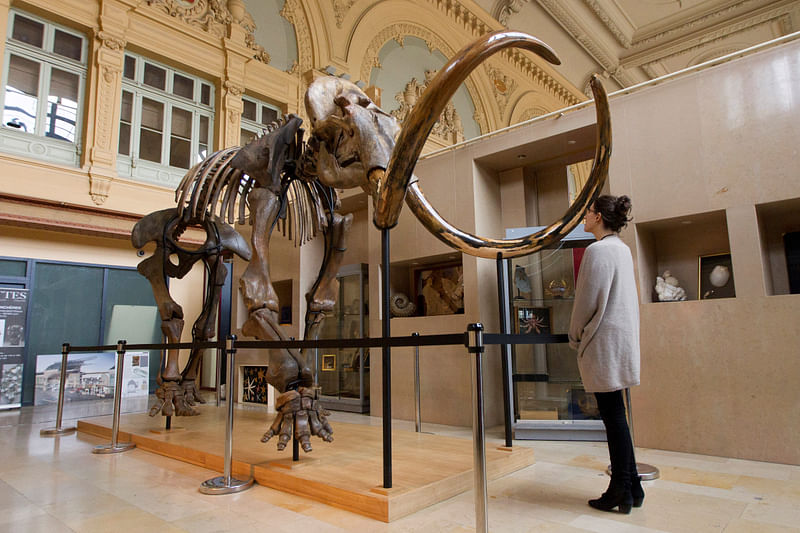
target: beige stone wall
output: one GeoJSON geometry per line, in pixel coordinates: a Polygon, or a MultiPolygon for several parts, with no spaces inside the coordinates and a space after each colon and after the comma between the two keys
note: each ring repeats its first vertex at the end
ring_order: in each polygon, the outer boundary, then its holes
{"type": "MultiPolygon", "coordinates": [[[[800,296],[773,293],[788,289],[780,271],[775,233],[798,227],[800,189],[796,161],[800,119],[797,58],[800,42],[795,42],[611,100],[614,143],[608,191],[632,196],[634,222],[621,234],[635,255],[641,303],[642,385],[632,390],[635,439],[637,446],[796,464],[800,463],[800,430],[796,413],[800,398],[795,382],[798,375],[800,296]],[[736,298],[697,301],[698,256],[723,252],[732,254],[736,298]],[[653,302],[653,285],[656,274],[670,268],[679,278],[693,302],[653,302]]],[[[495,169],[497,182],[509,187],[503,178],[512,174],[514,154],[526,146],[535,152],[538,140],[575,137],[577,144],[568,150],[579,151],[585,140],[578,133],[594,120],[594,109],[590,107],[481,140],[460,151],[465,157],[495,169]]],[[[453,154],[445,153],[422,162],[420,173],[424,187],[431,180],[449,181],[454,171],[441,163],[453,154]]],[[[547,224],[566,207],[566,184],[562,186],[564,201],[540,203],[539,224],[547,224]]],[[[456,191],[469,190],[473,181],[486,180],[479,172],[458,175],[456,191]]],[[[495,281],[488,268],[470,291],[493,286],[495,281]]],[[[475,206],[488,202],[494,211],[497,197],[475,198],[475,206]]],[[[490,305],[480,305],[479,318],[494,311],[490,305]]],[[[540,187],[540,194],[551,195],[552,187],[540,187]]],[[[470,167],[463,160],[457,167],[470,167]]],[[[497,395],[489,403],[502,401],[497,395]]]]}

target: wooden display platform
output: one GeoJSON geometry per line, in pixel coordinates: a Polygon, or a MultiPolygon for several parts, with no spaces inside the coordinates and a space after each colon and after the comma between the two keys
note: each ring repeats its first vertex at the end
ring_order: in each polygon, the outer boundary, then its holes
{"type": "MultiPolygon", "coordinates": [[[[275,438],[265,444],[259,441],[271,422],[273,414],[262,411],[236,409],[235,413],[232,470],[233,476],[242,479],[251,476],[261,485],[305,497],[385,522],[392,521],[471,489],[473,484],[473,444],[471,440],[398,430],[392,432],[392,489],[383,489],[382,426],[333,422],[334,442],[326,443],[316,438],[312,440],[313,451],[307,455],[300,450],[300,461],[291,461],[291,444],[282,452],[277,451],[275,438]]],[[[146,413],[121,415],[118,442],[133,441],[138,448],[222,472],[223,464],[226,407],[200,405],[201,416],[173,418],[173,424],[180,421],[181,431],[150,431],[164,428],[164,417],[149,417],[146,413]]],[[[503,448],[486,447],[486,464],[488,480],[496,479],[534,463],[533,449],[527,447],[503,448]]],[[[111,416],[78,421],[78,430],[110,440],[111,416]]]]}

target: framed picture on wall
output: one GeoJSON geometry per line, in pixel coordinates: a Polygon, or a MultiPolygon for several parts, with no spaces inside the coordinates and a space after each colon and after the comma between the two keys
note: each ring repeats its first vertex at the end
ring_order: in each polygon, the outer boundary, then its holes
{"type": "Polygon", "coordinates": [[[447,264],[427,265],[413,271],[414,281],[415,297],[417,305],[417,312],[419,316],[432,316],[437,315],[464,314],[464,301],[463,268],[461,264],[452,262],[447,264]]]}
{"type": "Polygon", "coordinates": [[[698,277],[698,296],[700,300],[707,299],[730,298],[735,297],[734,275],[730,253],[728,253],[699,256],[698,277]]]}
{"type": "Polygon", "coordinates": [[[548,307],[519,307],[517,310],[517,320],[516,325],[518,333],[534,335],[548,334],[552,333],[552,309],[548,307]]]}
{"type": "Polygon", "coordinates": [[[322,371],[336,371],[336,354],[323,354],[322,359],[322,371]]]}

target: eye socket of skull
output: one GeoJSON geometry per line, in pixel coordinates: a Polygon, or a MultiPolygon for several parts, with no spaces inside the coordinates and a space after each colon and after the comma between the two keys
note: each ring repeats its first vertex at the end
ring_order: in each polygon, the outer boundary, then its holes
{"type": "Polygon", "coordinates": [[[319,141],[323,141],[330,145],[332,145],[338,136],[341,129],[341,124],[339,123],[342,119],[333,115],[316,122],[314,126],[313,134],[319,141]]]}

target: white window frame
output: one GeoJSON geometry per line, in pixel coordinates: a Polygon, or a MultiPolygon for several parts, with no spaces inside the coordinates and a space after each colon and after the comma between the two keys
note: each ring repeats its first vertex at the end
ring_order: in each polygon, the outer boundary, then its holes
{"type": "Polygon", "coordinates": [[[8,81],[8,71],[12,54],[40,64],[36,114],[35,132],[28,132],[0,123],[0,151],[70,165],[79,166],[80,160],[85,98],[85,88],[87,76],[88,39],[85,34],[24,11],[10,9],[5,44],[2,84],[0,92],[0,113],[5,113],[6,85],[8,81]],[[52,138],[45,135],[51,73],[53,67],[79,76],[78,98],[75,125],[75,140],[71,142],[67,140],[52,138]],[[17,15],[44,24],[44,34],[43,47],[39,48],[11,38],[17,15]],[[56,29],[81,39],[81,59],[78,61],[53,53],[56,29]]]}
{"type": "MultiPolygon", "coordinates": [[[[207,80],[165,65],[142,55],[126,52],[124,56],[136,59],[134,79],[126,78],[123,73],[119,105],[121,106],[123,93],[128,92],[133,94],[129,155],[119,152],[119,141],[117,148],[117,168],[119,176],[171,188],[176,187],[188,169],[169,165],[169,146],[171,135],[172,109],[176,108],[190,112],[192,116],[192,124],[190,144],[190,167],[199,161],[200,117],[208,118],[208,138],[206,154],[213,152],[214,141],[215,91],[214,84],[207,80]],[[160,164],[139,157],[143,98],[148,98],[163,104],[164,108],[160,164]],[[144,71],[146,63],[166,71],[165,89],[161,90],[144,83],[144,71]],[[193,95],[191,99],[173,94],[174,73],[194,81],[193,95]],[[201,93],[203,84],[210,88],[208,105],[201,103],[201,93]]],[[[119,132],[122,120],[122,115],[117,126],[119,132]]]]}
{"type": "MultiPolygon", "coordinates": [[[[280,120],[283,116],[283,111],[277,106],[247,95],[243,95],[242,98],[243,101],[242,114],[240,118],[240,129],[254,134],[256,137],[261,135],[268,125],[261,122],[249,119],[244,116],[244,102],[250,102],[256,105],[257,112],[256,113],[256,117],[263,117],[263,108],[267,108],[273,110],[277,113],[277,119],[280,120]]],[[[240,143],[242,136],[240,130],[240,143]]]]}

